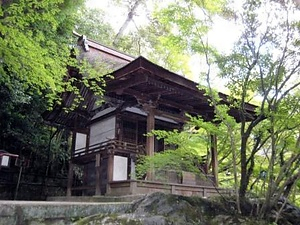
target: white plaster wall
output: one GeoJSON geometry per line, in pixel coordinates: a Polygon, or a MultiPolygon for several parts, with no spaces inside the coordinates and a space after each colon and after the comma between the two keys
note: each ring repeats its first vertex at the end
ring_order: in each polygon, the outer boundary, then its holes
{"type": "Polygon", "coordinates": [[[127,180],[127,170],[128,166],[127,165],[128,161],[127,157],[118,156],[114,156],[113,176],[113,181],[118,181],[127,180]]]}
{"type": "Polygon", "coordinates": [[[87,135],[82,133],[76,133],[75,149],[75,150],[83,148],[87,147],[86,146],[87,135]]]}
{"type": "Polygon", "coordinates": [[[109,139],[111,139],[115,138],[116,116],[112,116],[101,121],[95,123],[90,126],[90,145],[92,145],[106,141],[109,139]]]}

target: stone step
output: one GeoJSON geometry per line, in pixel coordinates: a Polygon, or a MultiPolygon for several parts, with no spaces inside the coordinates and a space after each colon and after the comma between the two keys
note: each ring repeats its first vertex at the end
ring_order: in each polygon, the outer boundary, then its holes
{"type": "Polygon", "coordinates": [[[126,195],[122,196],[69,196],[71,197],[63,196],[57,196],[49,197],[48,196],[47,201],[51,201],[70,202],[131,202],[139,199],[145,196],[146,195],[126,195]]]}

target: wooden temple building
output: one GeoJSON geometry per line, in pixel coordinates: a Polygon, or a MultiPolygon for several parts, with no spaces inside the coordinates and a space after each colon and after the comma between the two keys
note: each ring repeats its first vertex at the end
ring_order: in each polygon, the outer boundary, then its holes
{"type": "MultiPolygon", "coordinates": [[[[205,91],[199,90],[196,83],[155,64],[141,56],[136,58],[104,46],[78,35],[78,47],[80,51],[80,57],[84,57],[94,64],[107,62],[115,68],[106,81],[104,100],[102,104],[97,106],[95,103],[97,99],[91,92],[84,87],[79,88],[85,99],[77,109],[70,113],[65,113],[61,108],[72,103],[75,94],[69,93],[63,93],[63,106],[58,106],[51,112],[46,115],[46,119],[53,124],[65,125],[71,129],[73,136],[72,152],[69,167],[67,195],[127,195],[144,194],[157,191],[176,194],[208,196],[227,190],[218,189],[218,169],[216,136],[211,138],[213,142],[210,154],[211,162],[206,162],[211,165],[206,175],[207,179],[198,179],[195,175],[183,172],[181,177],[171,171],[165,171],[165,180],[156,179],[155,173],[150,173],[142,180],[136,179],[135,174],[136,159],[140,155],[147,155],[151,156],[156,152],[163,151],[165,147],[163,140],[158,140],[154,137],[143,135],[154,129],[166,130],[181,129],[186,121],[186,113],[196,116],[201,116],[208,121],[214,119],[214,109],[209,103],[205,91]],[[77,186],[74,177],[74,165],[80,165],[83,169],[83,183],[77,186]]],[[[240,121],[240,112],[232,108],[228,113],[240,121]]],[[[220,104],[228,104],[226,94],[219,93],[221,100],[220,104]]],[[[70,67],[69,76],[79,76],[80,72],[70,67]]],[[[254,109],[253,105],[247,105],[247,114],[254,115],[254,109]]]]}

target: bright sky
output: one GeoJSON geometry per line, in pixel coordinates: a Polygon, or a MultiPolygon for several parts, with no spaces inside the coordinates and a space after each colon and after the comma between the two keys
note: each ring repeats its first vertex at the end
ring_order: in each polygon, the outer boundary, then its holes
{"type": "MultiPolygon", "coordinates": [[[[214,27],[209,33],[209,42],[215,46],[219,51],[229,52],[233,44],[237,37],[238,29],[234,24],[227,21],[221,18],[217,18],[214,27]]],[[[91,8],[97,8],[106,9],[107,14],[107,18],[114,18],[109,21],[117,33],[127,17],[128,11],[126,8],[114,5],[111,0],[87,0],[86,5],[91,8]]],[[[134,18],[133,18],[136,25],[138,26],[146,22],[145,12],[146,10],[139,7],[136,14],[134,18]]],[[[136,29],[134,24],[131,22],[128,27],[128,30],[132,29],[136,29]]]]}
{"type": "MultiPolygon", "coordinates": [[[[115,4],[110,0],[86,0],[86,5],[91,8],[99,8],[105,11],[109,20],[110,24],[112,25],[116,32],[118,32],[118,31],[126,19],[128,14],[128,9],[125,8],[127,7],[122,7],[115,4]]],[[[147,18],[143,15],[145,14],[145,10],[141,9],[139,6],[136,14],[133,18],[135,23],[138,25],[145,23],[146,19],[147,18]]],[[[131,22],[129,25],[128,29],[135,29],[134,24],[131,22]]]]}
{"type": "MultiPolygon", "coordinates": [[[[212,30],[208,33],[208,37],[209,43],[216,47],[220,51],[225,52],[229,52],[232,47],[234,42],[238,36],[238,27],[232,23],[229,22],[221,18],[217,18],[214,26],[212,30]]],[[[87,0],[86,5],[91,8],[97,8],[104,9],[106,13],[108,20],[117,33],[127,17],[128,11],[125,7],[116,6],[109,0],[87,0]]],[[[198,56],[193,56],[190,62],[190,67],[192,71],[193,75],[193,80],[199,83],[199,72],[205,72],[205,68],[206,64],[204,61],[202,66],[201,61],[198,56]]],[[[143,24],[147,19],[145,15],[146,11],[144,8],[139,7],[136,12],[136,14],[133,19],[135,23],[131,22],[128,26],[128,30],[132,30],[136,29],[135,24],[138,26],[143,24]]],[[[227,91],[222,82],[219,79],[215,78],[211,80],[213,86],[217,88],[223,92],[227,92],[227,91]]]]}
{"type": "MultiPolygon", "coordinates": [[[[208,34],[208,42],[222,52],[229,53],[233,46],[233,44],[237,39],[239,35],[239,27],[235,24],[233,22],[229,22],[221,18],[216,18],[214,21],[214,25],[212,30],[208,34]]],[[[111,0],[87,0],[86,5],[91,8],[100,8],[105,10],[108,20],[117,33],[127,17],[128,11],[127,7],[122,7],[114,5],[111,0]]],[[[190,63],[190,67],[194,75],[193,78],[196,82],[199,81],[199,72],[205,72],[205,67],[206,65],[205,60],[196,56],[193,56],[190,63]]],[[[148,10],[144,8],[139,6],[133,19],[135,23],[130,22],[127,28],[128,30],[132,30],[136,29],[135,24],[138,25],[137,26],[145,24],[147,20],[145,14],[148,10]]],[[[214,76],[213,80],[211,80],[213,86],[222,92],[227,92],[227,90],[224,86],[224,82],[214,76]]],[[[234,2],[233,7],[238,10],[241,6],[242,2],[241,0],[233,0],[234,2]]],[[[267,16],[270,9],[263,8],[260,14],[263,18],[267,16]]],[[[293,14],[292,18],[298,21],[300,20],[300,14],[293,14]]],[[[269,22],[277,23],[278,18],[277,17],[270,20],[269,22]]],[[[293,0],[296,4],[300,5],[300,0],[293,0]]],[[[212,75],[218,72],[213,68],[212,75]]],[[[161,2],[165,2],[172,1],[170,0],[165,0],[161,2]]],[[[263,25],[262,27],[263,31],[265,29],[263,25]]],[[[149,9],[149,4],[147,6],[149,9]]],[[[150,9],[148,12],[152,11],[150,9]]]]}

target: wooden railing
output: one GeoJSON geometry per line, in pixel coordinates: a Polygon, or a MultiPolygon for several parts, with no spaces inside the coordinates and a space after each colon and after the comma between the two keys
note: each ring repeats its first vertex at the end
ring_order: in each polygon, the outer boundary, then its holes
{"type": "Polygon", "coordinates": [[[72,158],[82,157],[83,156],[101,153],[111,153],[115,154],[115,153],[136,154],[145,154],[145,149],[143,145],[138,145],[133,143],[125,142],[118,140],[114,139],[113,139],[92,145],[91,146],[79,149],[76,149],[72,156],[72,158]]]}

